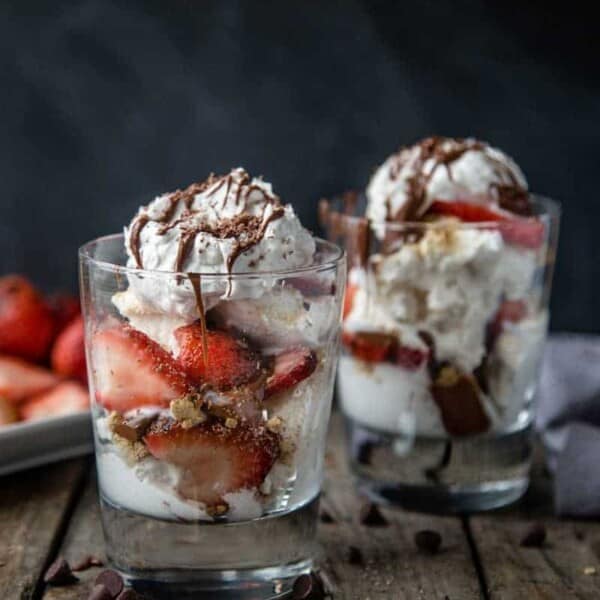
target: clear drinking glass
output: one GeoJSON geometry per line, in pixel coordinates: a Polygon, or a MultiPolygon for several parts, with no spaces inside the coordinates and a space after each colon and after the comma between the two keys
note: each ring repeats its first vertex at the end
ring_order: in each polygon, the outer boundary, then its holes
{"type": "Polygon", "coordinates": [[[344,243],[348,254],[349,269],[342,330],[342,348],[337,381],[340,402],[347,421],[348,450],[352,469],[361,490],[376,501],[423,511],[448,512],[487,510],[513,502],[524,493],[529,483],[534,398],[548,321],[549,296],[558,235],[559,205],[545,198],[533,197],[534,217],[497,222],[469,223],[453,220],[404,223],[375,223],[357,215],[364,214],[364,198],[351,194],[332,202],[322,201],[320,218],[331,239],[344,243]]]}
{"type": "Polygon", "coordinates": [[[313,264],[292,271],[225,275],[160,272],[127,268],[122,234],[94,240],[80,249],[80,279],[85,322],[101,511],[109,562],[133,586],[151,598],[268,598],[287,591],[296,575],[311,569],[326,436],[338,351],[341,305],[346,277],[344,252],[331,243],[319,239],[313,264]],[[181,367],[191,358],[201,373],[201,383],[181,367]]]}

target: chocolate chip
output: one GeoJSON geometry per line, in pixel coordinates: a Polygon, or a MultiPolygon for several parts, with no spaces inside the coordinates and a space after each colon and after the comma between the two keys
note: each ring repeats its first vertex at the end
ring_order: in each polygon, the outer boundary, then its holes
{"type": "Polygon", "coordinates": [[[74,563],[72,567],[72,571],[83,571],[95,566],[103,566],[103,561],[96,557],[91,555],[87,555],[78,561],[74,563]]]}
{"type": "Polygon", "coordinates": [[[108,569],[101,572],[95,580],[95,585],[101,584],[107,588],[113,598],[117,597],[123,589],[124,585],[121,576],[113,570],[108,569]]]}
{"type": "Polygon", "coordinates": [[[327,524],[332,524],[336,522],[332,515],[326,510],[324,508],[321,512],[320,519],[322,523],[327,524]]]}
{"type": "Polygon", "coordinates": [[[437,531],[429,530],[421,530],[416,533],[414,537],[415,544],[420,551],[432,555],[437,553],[440,548],[442,540],[441,536],[437,531]]]}
{"type": "Polygon", "coordinates": [[[114,600],[114,597],[105,586],[101,584],[96,584],[88,597],[88,600],[114,600]]]}
{"type": "Polygon", "coordinates": [[[376,504],[372,503],[366,503],[361,507],[360,514],[360,522],[364,525],[374,527],[383,526],[387,526],[388,522],[382,514],[376,504]]]}
{"type": "Polygon", "coordinates": [[[364,562],[362,553],[358,547],[350,545],[347,550],[346,557],[348,562],[353,565],[362,565],[364,562]]]}
{"type": "Polygon", "coordinates": [[[521,540],[520,545],[523,547],[533,547],[538,548],[542,546],[546,538],[546,531],[544,526],[538,523],[536,523],[530,527],[521,540]]]}
{"type": "Polygon", "coordinates": [[[63,586],[72,584],[78,581],[78,578],[74,576],[68,563],[64,558],[59,557],[49,566],[44,576],[44,582],[54,586],[63,586]]]}
{"type": "Polygon", "coordinates": [[[300,575],[294,582],[292,592],[292,600],[323,600],[325,596],[323,585],[317,573],[311,572],[312,573],[300,575]]]}
{"type": "Polygon", "coordinates": [[[142,600],[142,597],[134,590],[130,588],[126,588],[120,593],[116,599],[117,600],[142,600]]]}

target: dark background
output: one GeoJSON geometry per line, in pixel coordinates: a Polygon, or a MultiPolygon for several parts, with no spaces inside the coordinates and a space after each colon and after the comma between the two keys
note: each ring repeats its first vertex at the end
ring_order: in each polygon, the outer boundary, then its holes
{"type": "Polygon", "coordinates": [[[76,287],[76,247],[92,237],[119,230],[141,204],[164,192],[240,164],[273,182],[283,199],[294,204],[306,225],[316,229],[315,206],[319,196],[365,184],[374,166],[400,145],[432,133],[480,137],[504,149],[520,163],[533,189],[561,200],[564,212],[553,303],[553,329],[600,331],[599,233],[600,203],[594,184],[599,175],[600,85],[596,20],[577,3],[517,2],[450,1],[370,2],[202,0],[32,2],[14,0],[0,4],[0,183],[0,272],[24,271],[45,288],[76,287]]]}

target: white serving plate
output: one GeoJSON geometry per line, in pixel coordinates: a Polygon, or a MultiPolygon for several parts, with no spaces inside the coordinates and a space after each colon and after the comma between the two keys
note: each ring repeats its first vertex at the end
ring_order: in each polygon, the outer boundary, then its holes
{"type": "Polygon", "coordinates": [[[0,426],[0,476],[21,470],[90,453],[93,451],[93,439],[91,417],[89,410],[69,415],[53,417],[36,421],[24,422],[6,426],[0,426]]]}

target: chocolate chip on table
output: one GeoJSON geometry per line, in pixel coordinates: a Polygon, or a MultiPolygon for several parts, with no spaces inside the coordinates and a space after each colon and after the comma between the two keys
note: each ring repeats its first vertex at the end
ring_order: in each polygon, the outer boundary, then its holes
{"type": "Polygon", "coordinates": [[[116,598],[121,592],[124,586],[123,580],[119,574],[112,570],[108,569],[101,572],[95,580],[96,585],[100,584],[106,587],[111,594],[112,598],[116,598]]]}
{"type": "Polygon", "coordinates": [[[433,555],[439,551],[442,540],[441,536],[437,531],[429,530],[420,530],[415,534],[414,539],[417,548],[422,552],[433,555]]]}
{"type": "Polygon", "coordinates": [[[72,566],[72,571],[78,572],[79,571],[83,571],[96,566],[103,566],[104,562],[100,559],[92,555],[88,555],[75,562],[72,566]]]}
{"type": "Polygon", "coordinates": [[[546,532],[545,528],[542,524],[536,523],[530,527],[521,540],[520,545],[523,547],[532,547],[538,548],[542,546],[546,538],[546,532]]]}
{"type": "Polygon", "coordinates": [[[323,600],[325,597],[323,585],[317,573],[311,572],[312,573],[300,575],[294,582],[292,592],[292,600],[323,600]]]}
{"type": "Polygon", "coordinates": [[[362,565],[364,562],[362,553],[358,547],[350,545],[347,550],[346,555],[347,560],[350,564],[355,565],[362,565]]]}
{"type": "Polygon", "coordinates": [[[364,525],[374,527],[389,525],[387,521],[380,511],[376,504],[367,502],[368,503],[363,504],[360,510],[360,522],[364,525]]]}
{"type": "Polygon", "coordinates": [[[63,586],[72,584],[78,581],[77,577],[73,575],[72,571],[67,561],[63,557],[59,557],[49,566],[44,576],[44,582],[54,586],[63,586]]]}
{"type": "Polygon", "coordinates": [[[332,515],[326,510],[324,508],[321,512],[320,519],[322,523],[327,524],[332,524],[336,522],[332,515]]]}
{"type": "Polygon", "coordinates": [[[88,600],[114,600],[114,597],[104,585],[100,584],[96,584],[91,591],[89,597],[88,595],[88,600]]]}

